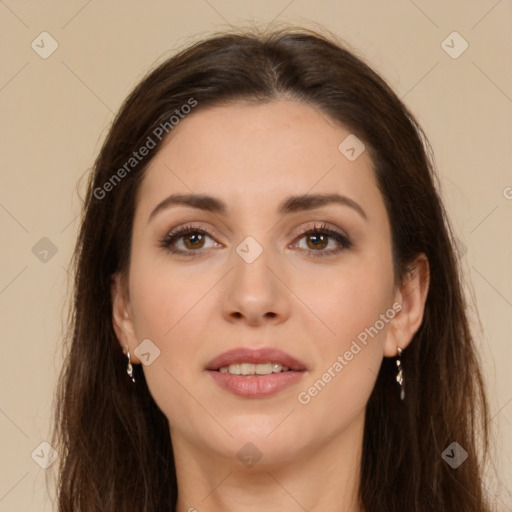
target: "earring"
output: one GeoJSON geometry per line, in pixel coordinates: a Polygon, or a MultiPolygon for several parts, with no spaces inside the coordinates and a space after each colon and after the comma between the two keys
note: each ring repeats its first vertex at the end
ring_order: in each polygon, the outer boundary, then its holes
{"type": "Polygon", "coordinates": [[[400,398],[403,402],[405,394],[404,389],[404,385],[403,370],[400,358],[402,354],[402,349],[398,347],[398,360],[397,358],[396,363],[398,370],[398,372],[396,376],[396,381],[399,383],[400,387],[400,398]]]}
{"type": "Polygon", "coordinates": [[[128,360],[127,369],[127,373],[134,383],[135,383],[135,380],[133,376],[133,367],[130,360],[130,354],[128,345],[126,345],[126,348],[128,360]]]}

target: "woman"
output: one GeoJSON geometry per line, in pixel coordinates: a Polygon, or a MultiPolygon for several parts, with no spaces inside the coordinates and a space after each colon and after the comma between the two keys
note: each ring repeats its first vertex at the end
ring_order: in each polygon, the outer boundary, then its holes
{"type": "Polygon", "coordinates": [[[428,143],[412,115],[379,76],[334,38],[299,28],[264,33],[220,33],[183,50],[151,72],[126,99],[103,145],[90,180],[75,257],[75,298],[71,317],[69,355],[59,383],[54,444],[60,446],[59,511],[198,511],[256,510],[381,512],[410,511],[490,511],[482,479],[488,440],[488,407],[476,352],[468,324],[450,227],[436,188],[428,143]]]}

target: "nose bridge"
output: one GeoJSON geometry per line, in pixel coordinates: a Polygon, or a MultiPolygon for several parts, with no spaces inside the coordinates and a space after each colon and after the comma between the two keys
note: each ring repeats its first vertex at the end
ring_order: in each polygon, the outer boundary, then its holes
{"type": "Polygon", "coordinates": [[[257,235],[261,242],[254,236],[248,235],[236,246],[232,256],[234,268],[230,278],[229,289],[225,305],[227,313],[231,316],[244,316],[252,322],[263,319],[266,315],[272,317],[285,315],[285,303],[283,286],[275,276],[279,267],[278,259],[270,246],[268,238],[261,234],[257,235]]]}
{"type": "Polygon", "coordinates": [[[267,244],[261,235],[257,236],[261,242],[253,236],[249,235],[242,240],[236,247],[233,256],[234,271],[233,280],[233,284],[234,288],[241,288],[245,294],[251,294],[255,296],[264,296],[261,294],[269,294],[273,288],[272,281],[273,276],[268,267],[272,266],[271,250],[268,243],[267,244]]]}

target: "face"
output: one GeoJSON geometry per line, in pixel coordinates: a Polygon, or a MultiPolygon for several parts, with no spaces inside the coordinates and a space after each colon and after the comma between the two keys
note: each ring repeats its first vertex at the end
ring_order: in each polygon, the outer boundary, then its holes
{"type": "MultiPolygon", "coordinates": [[[[333,440],[362,428],[366,403],[372,391],[383,357],[395,355],[397,345],[405,346],[395,325],[399,316],[393,270],[390,226],[382,197],[378,189],[367,150],[351,161],[338,148],[351,133],[311,106],[283,100],[260,105],[241,104],[204,109],[188,116],[179,124],[149,166],[139,190],[134,221],[127,293],[114,292],[116,331],[122,345],[129,344],[133,362],[148,361],[143,370],[152,396],[169,421],[173,442],[181,441],[205,453],[234,458],[247,441],[258,447],[268,462],[302,457],[333,440]],[[238,362],[258,362],[249,355],[259,349],[277,349],[300,363],[297,371],[258,376],[235,376],[213,368],[230,361],[217,358],[232,349],[247,349],[238,362]],[[211,196],[215,201],[192,204],[173,203],[165,200],[175,194],[211,196]],[[338,195],[339,201],[326,202],[305,200],[312,195],[338,195]],[[145,350],[134,351],[147,338],[145,350]]],[[[287,362],[282,355],[263,351],[259,367],[237,367],[242,371],[269,371],[262,360],[287,362]]]]}

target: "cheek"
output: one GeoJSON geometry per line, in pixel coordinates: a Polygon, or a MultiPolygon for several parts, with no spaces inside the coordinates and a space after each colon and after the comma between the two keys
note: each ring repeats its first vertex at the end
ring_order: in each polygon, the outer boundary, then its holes
{"type": "Polygon", "coordinates": [[[306,283],[301,284],[304,300],[322,321],[307,319],[302,326],[315,349],[315,360],[310,377],[302,386],[296,401],[326,425],[352,418],[363,410],[372,391],[382,362],[384,341],[386,336],[389,322],[394,316],[392,301],[393,279],[390,260],[383,258],[338,269],[336,273],[328,272],[318,280],[308,280],[316,285],[307,289],[306,283]],[[337,417],[332,415],[333,410],[339,410],[337,417]]]}
{"type": "Polygon", "coordinates": [[[185,263],[180,266],[162,249],[152,247],[153,242],[146,236],[138,234],[138,243],[134,245],[130,269],[130,298],[134,319],[135,329],[138,336],[146,337],[164,342],[173,337],[174,333],[180,329],[182,322],[187,320],[189,315],[197,309],[196,305],[211,284],[212,279],[202,273],[195,272],[185,263]]]}
{"type": "MultiPolygon", "coordinates": [[[[327,429],[344,428],[363,411],[375,384],[383,356],[383,347],[388,325],[381,318],[391,307],[384,287],[380,288],[373,282],[372,293],[368,293],[368,289],[361,281],[353,276],[353,280],[346,279],[337,284],[331,284],[322,309],[322,319],[334,333],[327,335],[310,332],[311,341],[315,348],[315,361],[309,378],[305,380],[297,394],[296,400],[301,411],[309,416],[315,417],[315,425],[321,424],[327,429]]],[[[321,307],[322,303],[318,300],[317,307],[321,307]]]]}
{"type": "Polygon", "coordinates": [[[160,354],[150,365],[142,367],[149,390],[156,403],[173,425],[180,425],[188,422],[188,418],[198,414],[197,406],[190,396],[196,383],[187,378],[192,374],[197,378],[196,366],[198,367],[197,356],[200,351],[200,343],[204,336],[205,326],[201,322],[201,299],[212,285],[208,283],[208,278],[196,278],[196,282],[185,278],[183,274],[171,269],[170,265],[141,265],[134,259],[130,287],[132,309],[135,333],[138,341],[148,338],[159,348],[160,354]]]}
{"type": "Polygon", "coordinates": [[[180,403],[184,407],[189,406],[183,399],[183,389],[180,385],[183,380],[181,375],[187,364],[192,364],[198,347],[194,345],[198,338],[190,334],[189,329],[197,324],[198,302],[205,291],[201,292],[195,284],[188,281],[160,256],[151,258],[148,251],[133,252],[130,270],[130,299],[135,336],[138,342],[147,339],[151,340],[160,352],[158,356],[151,364],[142,367],[149,390],[159,407],[166,412],[173,410],[172,404],[180,403]]]}
{"type": "MultiPolygon", "coordinates": [[[[307,275],[298,273],[292,288],[305,305],[306,320],[303,326],[320,345],[323,353],[331,355],[336,351],[341,350],[367,328],[373,326],[392,305],[393,280],[391,263],[382,258],[381,262],[365,258],[356,263],[356,257],[351,262],[334,268],[320,267],[307,275]]],[[[380,330],[385,331],[379,322],[380,330]]]]}

